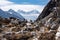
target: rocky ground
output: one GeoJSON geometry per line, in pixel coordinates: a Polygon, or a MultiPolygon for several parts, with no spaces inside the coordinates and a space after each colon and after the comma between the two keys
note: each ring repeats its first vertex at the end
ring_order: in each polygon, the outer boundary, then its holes
{"type": "Polygon", "coordinates": [[[59,40],[60,38],[60,23],[59,25],[60,21],[60,18],[54,17],[50,17],[52,16],[48,17],[47,15],[47,17],[41,20],[41,21],[34,22],[30,21],[32,22],[23,21],[21,22],[20,20],[11,18],[12,19],[7,18],[9,19],[1,18],[0,16],[0,40],[59,40]]]}

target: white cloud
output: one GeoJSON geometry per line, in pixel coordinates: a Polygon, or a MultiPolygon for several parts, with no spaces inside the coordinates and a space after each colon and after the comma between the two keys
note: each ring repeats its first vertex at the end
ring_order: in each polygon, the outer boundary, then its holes
{"type": "Polygon", "coordinates": [[[10,10],[8,9],[12,9],[16,11],[19,9],[26,11],[30,11],[35,9],[41,12],[43,10],[44,6],[40,5],[25,5],[19,4],[21,5],[15,4],[13,3],[15,2],[11,2],[7,0],[0,0],[0,8],[4,10],[5,11],[10,10]]]}
{"type": "Polygon", "coordinates": [[[0,0],[0,6],[4,6],[14,4],[14,3],[7,0],[0,0]]]}
{"type": "Polygon", "coordinates": [[[16,11],[19,9],[26,11],[30,11],[35,9],[41,12],[43,10],[44,6],[38,5],[14,5],[16,4],[12,5],[8,6],[9,5],[5,6],[2,6],[1,9],[6,10],[12,9],[16,11]]]}

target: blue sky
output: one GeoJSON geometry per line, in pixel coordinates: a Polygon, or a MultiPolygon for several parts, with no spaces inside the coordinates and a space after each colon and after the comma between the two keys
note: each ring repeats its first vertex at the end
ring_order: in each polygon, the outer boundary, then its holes
{"type": "Polygon", "coordinates": [[[39,5],[45,5],[50,1],[48,0],[8,0],[17,4],[28,4],[39,5]]]}

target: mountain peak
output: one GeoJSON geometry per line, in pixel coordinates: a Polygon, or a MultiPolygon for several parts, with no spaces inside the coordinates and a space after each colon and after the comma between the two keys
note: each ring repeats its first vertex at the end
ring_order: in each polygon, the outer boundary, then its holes
{"type": "Polygon", "coordinates": [[[39,11],[37,10],[33,10],[30,12],[35,12],[39,13],[39,11]]]}
{"type": "Polygon", "coordinates": [[[31,13],[35,14],[39,14],[41,13],[37,10],[35,9],[27,12],[22,10],[21,10],[16,11],[21,14],[33,14],[31,13]]]}
{"type": "Polygon", "coordinates": [[[33,14],[37,14],[41,13],[37,10],[33,10],[27,13],[31,14],[29,13],[33,14]]]}
{"type": "Polygon", "coordinates": [[[7,10],[10,12],[14,12],[14,10],[12,9],[7,10]]]}
{"type": "Polygon", "coordinates": [[[18,10],[18,13],[26,13],[26,12],[22,10],[18,10]]]}

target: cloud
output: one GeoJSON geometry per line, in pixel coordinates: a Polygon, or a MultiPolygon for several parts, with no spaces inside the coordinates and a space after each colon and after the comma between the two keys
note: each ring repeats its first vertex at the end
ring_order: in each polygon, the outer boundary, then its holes
{"type": "Polygon", "coordinates": [[[7,0],[0,0],[0,6],[4,6],[14,4],[14,3],[7,0]]]}
{"type": "Polygon", "coordinates": [[[13,2],[11,2],[7,0],[0,0],[0,8],[5,11],[9,11],[7,10],[12,9],[16,11],[20,9],[26,11],[30,11],[35,9],[39,11],[40,12],[43,10],[44,6],[45,5],[29,5],[31,4],[25,5],[27,3],[23,3],[23,5],[21,4],[16,4],[13,2]]]}
{"type": "Polygon", "coordinates": [[[11,5],[7,6],[9,5],[5,6],[2,6],[1,9],[8,11],[6,10],[12,9],[16,11],[19,9],[26,11],[30,11],[35,9],[39,11],[40,12],[43,10],[44,6],[38,5],[17,5],[13,4],[15,5],[11,5]]]}

